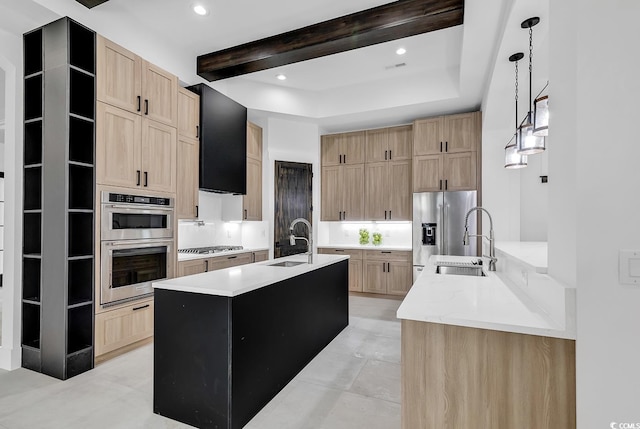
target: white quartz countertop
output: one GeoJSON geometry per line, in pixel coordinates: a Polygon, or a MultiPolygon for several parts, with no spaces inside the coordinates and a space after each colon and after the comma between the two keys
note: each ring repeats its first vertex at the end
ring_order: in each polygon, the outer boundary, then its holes
{"type": "Polygon", "coordinates": [[[269,250],[268,246],[263,248],[245,248],[241,250],[235,250],[213,253],[200,254],[184,253],[178,253],[178,261],[184,261],[201,259],[205,259],[213,257],[220,257],[237,254],[248,253],[259,251],[269,250]]]}
{"type": "Polygon", "coordinates": [[[552,320],[543,310],[494,272],[487,271],[488,264],[483,265],[487,277],[477,277],[457,275],[436,274],[436,263],[441,261],[466,262],[476,258],[460,256],[432,256],[429,262],[408,293],[397,312],[397,317],[403,319],[501,331],[561,338],[575,339],[575,334],[552,320]]]}
{"type": "Polygon", "coordinates": [[[318,254],[314,255],[314,264],[307,264],[307,255],[297,255],[249,264],[187,276],[152,283],[155,289],[160,289],[232,297],[236,296],[313,271],[326,266],[348,259],[349,255],[324,255],[318,254]],[[296,266],[288,267],[269,266],[283,261],[299,261],[304,263],[296,266]]]}
{"type": "Polygon", "coordinates": [[[548,263],[548,251],[547,242],[497,242],[495,245],[496,250],[503,252],[520,261],[534,268],[536,272],[543,274],[547,273],[548,263]]]}
{"type": "Polygon", "coordinates": [[[375,246],[371,244],[367,245],[350,245],[340,244],[336,245],[326,244],[319,245],[318,244],[318,248],[332,248],[345,249],[368,250],[393,251],[413,251],[411,245],[407,246],[390,245],[383,245],[375,246]]]}

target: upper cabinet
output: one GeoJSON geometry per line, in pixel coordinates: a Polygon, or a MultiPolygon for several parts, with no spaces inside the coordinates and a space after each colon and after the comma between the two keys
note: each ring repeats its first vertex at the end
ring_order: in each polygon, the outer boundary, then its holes
{"type": "Polygon", "coordinates": [[[481,112],[466,113],[418,120],[414,122],[413,133],[413,192],[473,190],[477,189],[480,157],[479,153],[481,145],[481,112]]]}
{"type": "Polygon", "coordinates": [[[98,184],[174,193],[176,189],[176,154],[177,134],[176,129],[104,103],[98,102],[96,124],[96,180],[98,184]]]}
{"type": "Polygon", "coordinates": [[[199,97],[198,95],[184,88],[179,88],[178,93],[178,135],[181,136],[193,139],[199,139],[199,134],[200,114],[199,97]]]}
{"type": "Polygon", "coordinates": [[[365,162],[365,131],[347,133],[322,136],[321,153],[321,161],[323,166],[348,165],[361,164],[365,162]]]}
{"type": "Polygon", "coordinates": [[[411,160],[412,154],[412,125],[371,130],[366,131],[366,162],[398,161],[411,160]]]}
{"type": "Polygon", "coordinates": [[[97,100],[176,128],[178,113],[178,81],[177,77],[146,61],[130,51],[98,35],[97,40],[97,100]]]}
{"type": "Polygon", "coordinates": [[[413,127],[413,155],[428,155],[446,153],[455,153],[476,151],[481,134],[481,116],[480,112],[472,112],[467,113],[423,119],[415,121],[413,127]]]}
{"type": "Polygon", "coordinates": [[[262,128],[250,122],[247,122],[247,171],[246,169],[247,191],[243,198],[243,211],[242,216],[243,220],[254,221],[262,221],[262,128]]]}

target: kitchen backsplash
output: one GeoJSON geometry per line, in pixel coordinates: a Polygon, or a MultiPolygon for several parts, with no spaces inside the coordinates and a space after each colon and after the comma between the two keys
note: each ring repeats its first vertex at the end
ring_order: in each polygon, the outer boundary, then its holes
{"type": "Polygon", "coordinates": [[[222,206],[225,199],[220,195],[207,192],[199,192],[199,204],[200,222],[194,221],[180,221],[178,225],[178,249],[219,245],[241,245],[246,248],[268,248],[267,222],[226,222],[222,220],[222,206]]]}
{"type": "Polygon", "coordinates": [[[318,246],[344,246],[359,245],[359,230],[362,228],[369,230],[370,243],[372,241],[374,232],[378,232],[382,234],[382,246],[402,246],[411,248],[412,244],[412,223],[408,222],[364,222],[360,223],[350,222],[319,222],[318,229],[318,246]]]}

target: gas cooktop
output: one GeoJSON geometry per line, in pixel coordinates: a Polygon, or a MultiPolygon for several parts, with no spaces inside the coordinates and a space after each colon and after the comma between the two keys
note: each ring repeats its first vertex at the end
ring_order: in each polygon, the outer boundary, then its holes
{"type": "Polygon", "coordinates": [[[178,253],[197,254],[203,254],[218,253],[228,251],[242,250],[243,248],[242,246],[220,245],[219,246],[199,247],[196,248],[178,249],[178,253]]]}

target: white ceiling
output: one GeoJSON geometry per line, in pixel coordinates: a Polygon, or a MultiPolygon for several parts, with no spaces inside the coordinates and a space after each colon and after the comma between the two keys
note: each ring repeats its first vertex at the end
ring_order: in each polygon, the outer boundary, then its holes
{"type": "MultiPolygon", "coordinates": [[[[252,116],[284,115],[318,123],[323,131],[330,132],[409,122],[416,118],[437,114],[479,109],[494,65],[506,15],[512,0],[466,0],[464,25],[304,62],[211,83],[214,87],[248,107],[252,116]],[[404,56],[395,55],[395,49],[402,45],[408,50],[404,56]],[[274,79],[278,72],[284,72],[289,78],[283,82],[274,79]],[[402,62],[407,66],[393,67],[402,62]]],[[[197,0],[112,0],[92,9],[86,9],[74,0],[0,0],[0,27],[19,34],[51,20],[51,16],[69,16],[179,76],[182,82],[191,84],[204,81],[195,74],[196,55],[215,51],[384,4],[390,0],[272,0],[268,2],[252,0],[200,0],[210,8],[209,16],[196,16],[190,8],[197,0]]]]}

